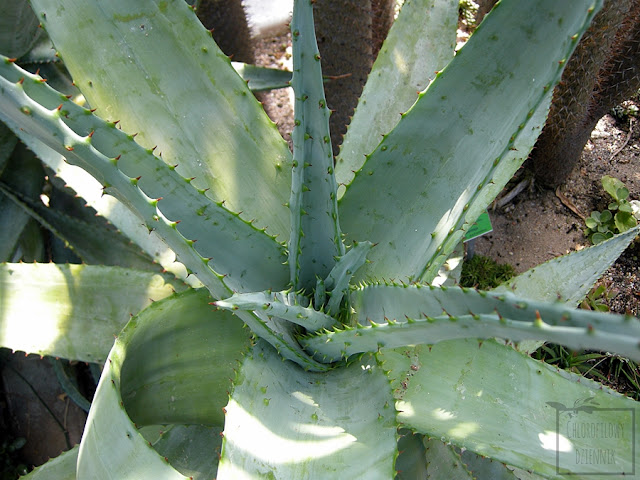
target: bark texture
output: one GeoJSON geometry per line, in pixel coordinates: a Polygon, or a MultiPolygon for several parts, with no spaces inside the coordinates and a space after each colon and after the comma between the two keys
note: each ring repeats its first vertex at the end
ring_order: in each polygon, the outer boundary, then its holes
{"type": "Polygon", "coordinates": [[[241,0],[200,0],[196,10],[198,17],[206,28],[212,30],[213,38],[224,53],[235,61],[247,63],[254,63],[254,51],[252,43],[251,34],[244,8],[241,0]]]}
{"type": "Polygon", "coordinates": [[[565,181],[577,163],[586,144],[598,120],[612,108],[632,95],[640,86],[640,0],[608,0],[580,42],[575,52],[569,60],[560,84],[556,87],[548,119],[531,155],[531,162],[538,182],[549,187],[556,187],[565,181]]]}
{"type": "Polygon", "coordinates": [[[338,150],[376,56],[384,40],[393,21],[395,0],[317,0],[314,9],[318,46],[322,60],[323,75],[334,78],[325,84],[325,91],[328,106],[333,112],[330,119],[331,138],[335,154],[338,150]]]}

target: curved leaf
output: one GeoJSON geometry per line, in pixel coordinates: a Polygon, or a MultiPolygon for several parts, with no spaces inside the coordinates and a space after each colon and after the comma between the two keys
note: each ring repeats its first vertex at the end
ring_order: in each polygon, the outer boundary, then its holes
{"type": "Polygon", "coordinates": [[[77,480],[76,475],[76,466],[79,449],[79,445],[50,460],[46,463],[38,467],[27,475],[19,478],[23,480],[77,480]]]}
{"type": "Polygon", "coordinates": [[[584,298],[594,284],[617,259],[640,232],[640,226],[598,244],[567,255],[552,259],[525,272],[515,277],[496,288],[492,292],[503,292],[510,291],[523,297],[546,301],[562,301],[571,306],[577,306],[584,298]]]}
{"type": "MultiPolygon", "coordinates": [[[[110,353],[94,399],[80,447],[78,462],[78,478],[185,478],[151,447],[138,431],[137,427],[145,424],[192,423],[220,425],[223,419],[222,409],[227,400],[233,369],[248,345],[248,334],[237,320],[226,313],[213,311],[208,304],[210,298],[205,289],[188,291],[153,304],[131,320],[118,338],[110,353]]],[[[208,455],[207,470],[217,462],[215,455],[208,455]]]]}
{"type": "Polygon", "coordinates": [[[550,477],[570,472],[587,475],[613,471],[631,473],[635,460],[633,450],[634,434],[640,427],[640,416],[632,414],[638,407],[638,403],[581,376],[568,373],[532,359],[508,346],[501,345],[491,340],[479,344],[473,340],[457,340],[437,344],[431,348],[419,347],[412,349],[384,350],[378,355],[394,384],[399,420],[407,427],[454,444],[484,456],[550,477]],[[608,449],[615,452],[616,465],[604,465],[593,462],[578,463],[582,454],[593,449],[608,449]],[[580,423],[599,424],[615,427],[618,434],[594,437],[580,434],[580,423]],[[573,408],[585,402],[594,407],[588,412],[573,408]],[[557,405],[567,405],[566,411],[552,406],[553,402],[557,405]]]}
{"type": "Polygon", "coordinates": [[[347,242],[367,240],[378,244],[369,257],[371,262],[358,272],[357,279],[376,278],[430,282],[471,225],[511,177],[529,153],[544,123],[553,85],[559,81],[565,60],[571,53],[595,13],[592,0],[554,1],[513,0],[500,2],[461,50],[419,97],[417,101],[365,162],[339,202],[340,223],[347,242]]]}
{"type": "Polygon", "coordinates": [[[184,178],[195,177],[194,184],[201,189],[210,188],[217,201],[224,201],[230,210],[244,213],[249,220],[255,218],[283,241],[288,238],[289,213],[285,205],[289,196],[291,158],[287,145],[250,91],[184,0],[156,1],[101,0],[89,2],[69,0],[33,0],[33,7],[63,59],[75,82],[89,102],[104,119],[121,121],[122,128],[129,132],[139,132],[137,139],[146,148],[157,146],[165,161],[171,165],[178,164],[178,170],[184,178]]]}
{"type": "Polygon", "coordinates": [[[226,209],[221,202],[215,202],[208,198],[205,190],[198,190],[191,185],[191,179],[186,179],[148,150],[142,148],[129,136],[117,129],[115,124],[106,122],[46,85],[41,78],[21,69],[8,59],[0,60],[1,116],[15,131],[26,129],[37,139],[64,156],[68,161],[85,169],[102,184],[105,192],[114,195],[142,219],[148,230],[157,230],[163,239],[176,253],[188,269],[201,275],[201,279],[218,299],[228,295],[228,288],[221,278],[227,274],[226,282],[233,288],[253,290],[271,287],[282,288],[288,282],[286,269],[282,264],[286,258],[284,247],[263,231],[226,209]]]}
{"type": "Polygon", "coordinates": [[[305,371],[295,364],[285,362],[269,347],[259,341],[239,370],[226,412],[223,448],[217,479],[263,478],[267,475],[283,479],[390,479],[394,473],[393,465],[396,454],[396,425],[389,383],[370,356],[348,367],[319,374],[305,371]]]}
{"type": "Polygon", "coordinates": [[[355,172],[360,169],[365,160],[365,155],[370,154],[380,142],[385,134],[389,133],[398,122],[402,113],[408,110],[428,84],[453,56],[455,48],[459,1],[455,0],[406,0],[386,39],[377,57],[349,126],[336,161],[336,180],[341,184],[349,184],[355,172]]]}
{"type": "Polygon", "coordinates": [[[301,345],[322,361],[337,361],[358,353],[375,351],[381,348],[393,348],[410,345],[432,345],[445,340],[461,338],[507,338],[514,342],[525,340],[546,340],[565,345],[577,350],[586,349],[610,351],[640,361],[640,318],[574,309],[562,303],[544,303],[515,296],[509,292],[501,293],[485,292],[457,287],[426,287],[418,284],[410,286],[394,285],[370,285],[353,290],[350,302],[355,312],[351,319],[352,325],[326,332],[311,334],[300,339],[301,345]]]}
{"type": "Polygon", "coordinates": [[[15,350],[89,362],[103,363],[113,343],[114,337],[129,320],[130,315],[137,313],[152,302],[169,296],[176,290],[185,289],[184,285],[169,276],[115,267],[78,265],[26,264],[0,264],[0,345],[15,350]]]}

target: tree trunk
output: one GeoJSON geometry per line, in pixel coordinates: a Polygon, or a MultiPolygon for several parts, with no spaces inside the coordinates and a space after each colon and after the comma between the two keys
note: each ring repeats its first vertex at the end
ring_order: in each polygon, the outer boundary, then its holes
{"type": "Polygon", "coordinates": [[[331,136],[334,153],[336,153],[345,133],[373,62],[372,15],[371,0],[318,0],[315,4],[314,13],[316,34],[324,76],[335,77],[325,84],[325,93],[328,107],[332,110],[330,121],[331,136]]]}
{"type": "Polygon", "coordinates": [[[372,53],[374,61],[393,23],[395,10],[395,0],[371,0],[372,14],[372,53]]]}
{"type": "Polygon", "coordinates": [[[330,119],[331,138],[335,154],[338,150],[376,56],[384,40],[393,21],[395,0],[316,0],[314,11],[318,46],[322,60],[323,75],[335,78],[325,84],[325,92],[328,106],[333,112],[330,119]]]}
{"type": "Polygon", "coordinates": [[[206,28],[212,30],[213,38],[224,53],[235,61],[247,63],[254,63],[254,52],[251,35],[243,5],[241,0],[201,0],[197,7],[197,16],[206,28]]]}
{"type": "Polygon", "coordinates": [[[531,155],[531,161],[538,183],[554,188],[564,182],[577,163],[594,127],[600,118],[614,106],[630,96],[640,85],[639,65],[640,57],[640,0],[607,0],[580,42],[574,54],[569,60],[561,81],[555,90],[548,119],[531,155]]]}

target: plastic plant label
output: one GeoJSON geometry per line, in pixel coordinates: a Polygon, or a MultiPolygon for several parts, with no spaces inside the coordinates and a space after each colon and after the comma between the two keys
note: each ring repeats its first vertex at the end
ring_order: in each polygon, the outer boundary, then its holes
{"type": "Polygon", "coordinates": [[[491,222],[489,217],[488,212],[485,211],[479,216],[477,220],[469,229],[466,233],[464,239],[465,242],[476,238],[491,232],[493,230],[491,222]]]}

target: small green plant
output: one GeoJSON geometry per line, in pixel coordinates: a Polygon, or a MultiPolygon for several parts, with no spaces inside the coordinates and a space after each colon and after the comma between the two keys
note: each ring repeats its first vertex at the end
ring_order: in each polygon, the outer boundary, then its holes
{"type": "Polygon", "coordinates": [[[627,231],[637,226],[640,215],[640,203],[636,200],[628,201],[629,191],[624,184],[617,178],[606,175],[602,179],[602,184],[605,191],[613,198],[613,202],[609,203],[607,209],[601,212],[593,211],[585,221],[587,228],[585,233],[593,244],[597,244],[611,237],[615,234],[627,231]]]}
{"type": "Polygon", "coordinates": [[[588,351],[573,351],[561,345],[549,343],[541,346],[532,354],[533,358],[583,376],[594,379],[634,400],[638,400],[640,396],[640,368],[636,362],[613,354],[588,351]]]}
{"type": "Polygon", "coordinates": [[[466,27],[469,31],[473,31],[477,26],[476,17],[479,7],[478,3],[472,0],[460,0],[459,5],[459,18],[462,25],[466,27]]]}
{"type": "Polygon", "coordinates": [[[618,295],[618,291],[605,284],[600,284],[593,287],[582,302],[581,301],[580,307],[587,310],[591,310],[607,312],[611,310],[610,309],[607,303],[618,295]]]}
{"type": "Polygon", "coordinates": [[[480,255],[475,255],[470,259],[466,260],[462,267],[460,282],[461,286],[477,288],[483,290],[492,289],[509,280],[515,275],[515,269],[509,264],[500,264],[488,257],[480,255]]]}

